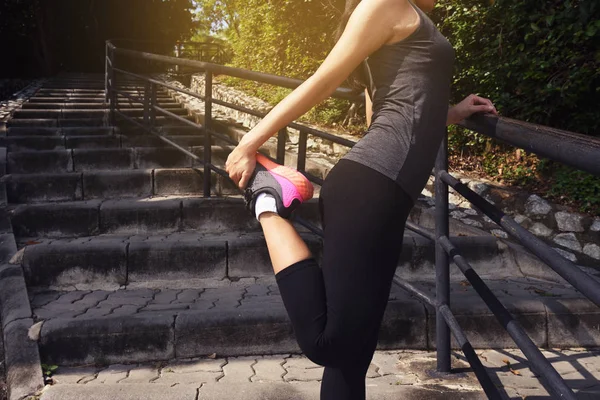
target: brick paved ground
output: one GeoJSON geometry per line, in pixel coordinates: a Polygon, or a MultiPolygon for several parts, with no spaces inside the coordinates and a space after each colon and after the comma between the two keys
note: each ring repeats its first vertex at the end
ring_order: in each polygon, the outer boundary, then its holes
{"type": "MultiPolygon", "coordinates": [[[[196,289],[190,289],[190,282],[183,282],[184,289],[159,289],[133,285],[129,285],[127,290],[87,290],[59,291],[47,290],[30,292],[31,306],[36,320],[47,320],[55,318],[72,319],[95,317],[124,316],[157,312],[178,312],[188,310],[220,310],[251,307],[266,303],[277,306],[283,305],[274,276],[258,278],[243,278],[236,281],[207,279],[197,282],[196,289]]],[[[583,296],[570,286],[527,278],[487,280],[487,284],[501,300],[509,301],[523,299],[577,299],[583,296]]],[[[451,286],[454,302],[457,307],[464,303],[470,306],[475,303],[483,305],[473,288],[465,282],[453,282],[451,286]]],[[[394,284],[389,300],[410,298],[408,294],[394,284]]],[[[425,292],[434,293],[435,287],[432,283],[423,282],[413,283],[425,292]]]]}
{"type": "Polygon", "coordinates": [[[266,278],[248,278],[233,282],[222,280],[203,280],[205,287],[201,289],[164,289],[142,288],[127,290],[106,291],[102,290],[88,291],[81,290],[71,291],[47,291],[35,293],[30,296],[31,306],[35,316],[38,320],[46,320],[56,318],[80,318],[116,316],[122,316],[160,312],[177,312],[187,310],[219,310],[251,306],[260,303],[270,303],[283,305],[276,283],[272,277],[266,278]]]}
{"type": "MultiPolygon", "coordinates": [[[[136,398],[145,392],[148,397],[166,395],[175,400],[187,398],[196,399],[210,398],[214,400],[225,399],[317,399],[323,369],[299,355],[279,355],[226,358],[182,360],[155,364],[117,365],[101,368],[59,368],[54,378],[55,385],[47,388],[41,399],[48,400],[61,398],[68,399],[86,395],[88,400],[108,398],[113,395],[114,400],[136,398]],[[295,393],[290,397],[284,397],[283,393],[295,393]]],[[[486,399],[475,378],[460,355],[455,354],[453,366],[463,372],[462,376],[444,380],[430,376],[428,372],[435,367],[435,354],[430,352],[408,351],[376,352],[367,376],[367,391],[370,399],[420,398],[435,399],[486,399]]],[[[479,356],[506,399],[552,399],[535,374],[531,372],[523,355],[518,350],[479,350],[479,356]]],[[[600,351],[588,351],[581,349],[559,351],[547,350],[543,351],[571,388],[577,391],[580,399],[600,399],[600,351]]]]}

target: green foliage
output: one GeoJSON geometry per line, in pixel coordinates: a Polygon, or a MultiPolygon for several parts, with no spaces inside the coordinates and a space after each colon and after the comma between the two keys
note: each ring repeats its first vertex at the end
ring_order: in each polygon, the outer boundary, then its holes
{"type": "MultiPolygon", "coordinates": [[[[241,4],[233,0],[201,0],[206,7],[215,5],[221,7],[228,3],[234,9],[239,21],[235,30],[228,24],[212,22],[212,26],[221,28],[215,30],[228,38],[234,54],[232,66],[301,79],[306,79],[318,68],[334,45],[334,35],[344,4],[344,0],[307,0],[303,1],[287,0],[270,1],[258,0],[248,0],[241,4]]],[[[340,124],[344,119],[351,104],[347,101],[328,99],[314,108],[303,117],[304,121],[327,125],[340,124]]],[[[224,79],[225,83],[241,89],[271,104],[276,104],[289,94],[291,90],[234,79],[224,79]]],[[[216,19],[223,19],[222,12],[218,10],[216,19]]]]}
{"type": "MultiPolygon", "coordinates": [[[[478,93],[493,100],[502,116],[595,136],[600,132],[600,116],[596,110],[600,100],[600,4],[597,0],[535,1],[509,0],[440,0],[432,16],[442,32],[454,46],[457,58],[453,89],[453,101],[457,102],[469,93],[478,93]]],[[[513,148],[501,146],[489,139],[463,129],[452,129],[449,146],[455,154],[475,154],[481,157],[482,170],[491,176],[513,183],[528,184],[542,172],[536,165],[526,164],[511,159],[513,148]]],[[[591,177],[584,178],[571,170],[558,169],[549,194],[564,196],[567,192],[585,208],[593,207],[598,201],[597,187],[590,183],[591,177]]]]}
{"type": "Polygon", "coordinates": [[[239,0],[195,0],[194,3],[198,10],[196,13],[196,18],[199,24],[199,29],[204,35],[221,34],[225,37],[239,37],[239,26],[240,16],[238,10],[244,6],[244,3],[239,0]]]}
{"type": "MultiPolygon", "coordinates": [[[[243,7],[239,7],[239,36],[233,36],[232,45],[235,56],[233,63],[235,66],[302,79],[308,78],[319,66],[333,45],[333,36],[340,13],[334,2],[326,0],[307,0],[303,1],[291,0],[266,1],[262,0],[246,0],[243,7]]],[[[344,3],[338,0],[337,3],[344,3]]]]}
{"type": "Polygon", "coordinates": [[[600,4],[595,0],[540,1],[500,0],[490,3],[477,0],[441,0],[432,17],[438,21],[439,28],[455,47],[457,58],[457,69],[454,81],[454,100],[457,101],[470,93],[480,93],[492,98],[504,116],[586,134],[598,134],[600,123],[596,109],[600,101],[600,4]]]}
{"type": "Polygon", "coordinates": [[[41,364],[43,375],[45,377],[51,377],[58,368],[58,366],[56,365],[41,364]]]}
{"type": "Polygon", "coordinates": [[[552,185],[548,193],[551,197],[572,202],[580,205],[580,211],[589,212],[593,214],[600,215],[600,177],[596,177],[588,173],[580,171],[564,165],[554,165],[551,167],[546,167],[546,173],[550,175],[552,180],[552,185]]]}

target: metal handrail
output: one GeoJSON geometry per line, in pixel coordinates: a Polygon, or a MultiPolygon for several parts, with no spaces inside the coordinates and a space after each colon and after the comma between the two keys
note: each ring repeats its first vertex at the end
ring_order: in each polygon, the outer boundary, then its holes
{"type": "Polygon", "coordinates": [[[600,177],[600,164],[599,160],[600,148],[600,138],[533,124],[507,118],[502,118],[486,115],[477,115],[464,121],[461,126],[468,128],[492,138],[498,139],[513,146],[518,147],[530,152],[590,173],[600,177]]]}
{"type": "MultiPolygon", "coordinates": [[[[212,129],[212,105],[216,104],[260,117],[267,114],[212,98],[212,78],[215,73],[293,89],[303,81],[198,61],[188,60],[117,48],[111,42],[107,42],[107,96],[110,100],[111,120],[117,115],[159,137],[167,143],[204,164],[204,196],[210,197],[211,170],[227,178],[227,173],[211,163],[211,142],[213,137],[231,144],[237,144],[234,140],[212,129]],[[154,79],[115,67],[115,55],[194,68],[206,74],[204,96],[154,79]],[[153,127],[157,112],[204,131],[204,159],[176,144],[153,127]],[[156,106],[156,87],[163,87],[201,99],[205,102],[204,127],[156,106]],[[118,111],[117,81],[115,72],[138,79],[145,84],[144,99],[144,121],[140,122],[118,111]]],[[[436,227],[435,233],[407,221],[406,228],[436,242],[436,297],[432,298],[409,283],[395,277],[394,283],[436,309],[437,370],[441,373],[450,373],[451,349],[450,334],[454,335],[488,397],[493,400],[502,398],[460,327],[450,308],[449,263],[453,260],[526,356],[553,394],[564,399],[576,399],[572,391],[527,335],[522,327],[510,314],[449,240],[448,186],[452,187],[539,257],[577,289],[600,306],[600,284],[493,206],[448,173],[447,137],[439,149],[434,175],[436,179],[436,227]]],[[[475,116],[464,121],[461,125],[493,138],[591,173],[600,177],[600,163],[595,162],[600,156],[600,140],[569,132],[494,116],[475,116]]],[[[351,148],[356,143],[301,124],[293,123],[288,126],[301,131],[298,146],[298,170],[305,173],[311,181],[322,184],[322,179],[306,174],[305,168],[308,135],[317,136],[351,148]]],[[[277,134],[277,162],[284,164],[286,127],[277,134]]],[[[364,97],[342,88],[333,93],[334,97],[360,102],[364,97]]],[[[297,216],[293,221],[322,237],[323,231],[297,216]]]]}
{"type": "MultiPolygon", "coordinates": [[[[108,47],[112,50],[114,55],[119,55],[136,58],[142,60],[156,61],[175,66],[177,65],[195,68],[200,71],[210,72],[214,75],[226,75],[234,77],[291,89],[295,89],[305,81],[280,76],[253,71],[200,61],[182,59],[174,57],[165,56],[125,49],[117,48],[108,41],[108,47]]],[[[364,95],[357,95],[353,90],[346,88],[338,88],[332,95],[332,97],[354,101],[360,101],[364,99],[364,95]]]]}

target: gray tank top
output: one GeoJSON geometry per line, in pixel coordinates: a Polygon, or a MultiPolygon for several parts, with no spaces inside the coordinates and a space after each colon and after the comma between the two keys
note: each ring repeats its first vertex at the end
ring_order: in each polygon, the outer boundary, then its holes
{"type": "Polygon", "coordinates": [[[453,72],[454,50],[448,41],[437,29],[428,16],[411,2],[420,17],[419,27],[408,37],[397,43],[383,46],[372,54],[367,61],[372,74],[373,118],[367,133],[350,151],[344,158],[360,163],[377,171],[397,182],[404,191],[415,201],[422,190],[434,165],[439,146],[446,131],[447,112],[449,107],[450,87],[453,72]]]}

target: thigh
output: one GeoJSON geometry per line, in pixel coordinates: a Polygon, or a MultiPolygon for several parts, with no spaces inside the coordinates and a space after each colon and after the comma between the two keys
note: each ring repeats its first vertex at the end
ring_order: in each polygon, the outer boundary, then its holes
{"type": "Polygon", "coordinates": [[[376,171],[351,161],[343,160],[331,171],[321,191],[325,235],[322,267],[327,300],[328,321],[326,334],[361,337],[365,344],[372,341],[373,335],[377,335],[382,316],[388,300],[391,284],[401,250],[405,222],[412,205],[410,198],[395,182],[376,171]]]}

